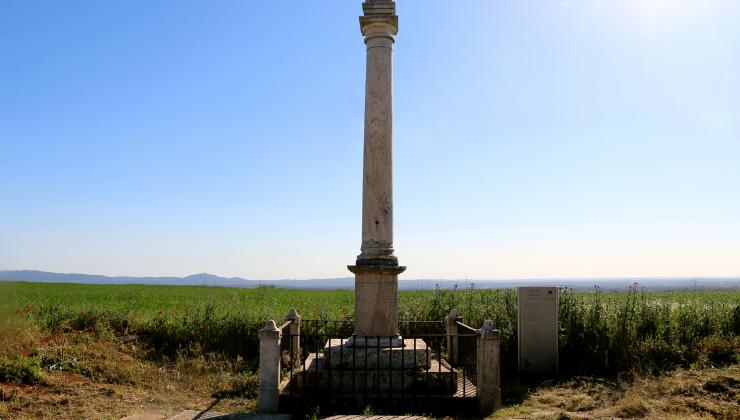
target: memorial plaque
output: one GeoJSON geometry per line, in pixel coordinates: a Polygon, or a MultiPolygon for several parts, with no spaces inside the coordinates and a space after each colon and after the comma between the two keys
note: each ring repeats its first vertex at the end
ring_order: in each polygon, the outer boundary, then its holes
{"type": "Polygon", "coordinates": [[[519,287],[517,291],[518,295],[518,362],[520,373],[557,373],[558,367],[558,336],[559,332],[558,315],[558,287],[519,287]]]}

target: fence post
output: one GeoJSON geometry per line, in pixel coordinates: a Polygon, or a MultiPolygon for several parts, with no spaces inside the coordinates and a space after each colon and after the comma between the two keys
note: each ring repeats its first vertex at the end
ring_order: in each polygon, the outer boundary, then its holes
{"type": "Polygon", "coordinates": [[[458,340],[458,329],[457,322],[460,318],[458,312],[454,309],[452,309],[446,319],[447,348],[449,361],[452,366],[457,366],[459,361],[458,357],[459,353],[458,340]]]}
{"type": "Polygon", "coordinates": [[[477,355],[477,382],[479,394],[478,398],[479,412],[484,416],[501,407],[500,373],[500,331],[495,329],[491,320],[485,320],[482,326],[477,332],[478,336],[477,355]]]}
{"type": "Polygon", "coordinates": [[[259,389],[257,405],[257,411],[260,413],[277,413],[279,409],[280,357],[280,343],[281,331],[278,329],[274,320],[269,320],[265,325],[258,333],[260,342],[259,377],[259,389]]]}
{"type": "Polygon", "coordinates": [[[301,364],[300,333],[300,323],[301,317],[294,308],[291,308],[288,314],[284,319],[285,321],[290,320],[292,321],[289,327],[290,338],[292,343],[291,346],[292,351],[290,356],[292,365],[297,367],[301,364]]]}

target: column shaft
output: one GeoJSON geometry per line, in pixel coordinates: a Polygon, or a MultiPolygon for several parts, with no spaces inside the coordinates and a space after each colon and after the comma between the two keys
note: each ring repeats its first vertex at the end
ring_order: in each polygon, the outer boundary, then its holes
{"type": "Polygon", "coordinates": [[[367,40],[366,88],[365,111],[362,237],[361,253],[360,260],[389,260],[397,264],[397,260],[393,259],[393,214],[392,175],[392,40],[381,35],[367,40]]]}
{"type": "Polygon", "coordinates": [[[397,28],[397,17],[395,13],[395,2],[365,2],[362,7],[366,14],[359,19],[367,50],[366,64],[364,147],[363,178],[363,202],[361,254],[357,257],[357,265],[397,266],[398,262],[393,249],[393,202],[392,179],[392,144],[393,136],[392,117],[392,49],[397,28]]]}

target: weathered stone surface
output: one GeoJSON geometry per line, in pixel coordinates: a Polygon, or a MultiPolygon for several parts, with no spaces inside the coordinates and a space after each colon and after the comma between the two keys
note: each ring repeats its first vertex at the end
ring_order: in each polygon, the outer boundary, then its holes
{"type": "Polygon", "coordinates": [[[523,373],[557,373],[558,365],[558,287],[518,287],[518,342],[519,370],[523,373]]]}
{"type": "Polygon", "coordinates": [[[500,371],[500,345],[501,335],[499,330],[495,329],[491,320],[485,320],[483,326],[478,330],[477,359],[477,384],[479,391],[479,412],[483,415],[487,415],[494,410],[500,408],[501,404],[500,371]]]}
{"type": "Polygon", "coordinates": [[[348,266],[355,275],[355,336],[382,336],[386,337],[398,336],[398,273],[403,271],[406,267],[397,267],[348,266]]]}
{"type": "Polygon", "coordinates": [[[277,413],[279,409],[280,360],[280,346],[281,332],[277,327],[274,320],[269,320],[263,328],[258,333],[260,341],[259,379],[260,383],[258,395],[257,408],[259,413],[277,413]]]}
{"type": "Polygon", "coordinates": [[[370,345],[366,347],[357,346],[351,347],[346,345],[347,340],[331,339],[326,343],[323,351],[324,363],[334,369],[360,369],[373,369],[379,367],[385,369],[415,368],[428,369],[434,356],[423,340],[419,339],[399,339],[403,346],[383,347],[370,345]]]}

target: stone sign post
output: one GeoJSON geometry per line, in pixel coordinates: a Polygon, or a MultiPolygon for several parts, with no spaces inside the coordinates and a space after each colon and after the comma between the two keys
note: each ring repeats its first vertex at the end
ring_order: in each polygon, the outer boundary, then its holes
{"type": "Polygon", "coordinates": [[[517,291],[518,297],[518,344],[519,372],[524,373],[557,373],[558,369],[559,326],[558,319],[558,306],[559,300],[557,287],[518,287],[517,291]]]}
{"type": "Polygon", "coordinates": [[[354,265],[347,266],[355,275],[355,332],[348,345],[366,345],[371,336],[382,337],[383,345],[402,346],[403,342],[400,338],[398,328],[398,275],[406,269],[399,265],[393,249],[392,143],[392,48],[398,28],[398,18],[395,12],[395,2],[386,0],[367,0],[362,4],[364,15],[360,17],[360,25],[367,49],[366,68],[363,179],[362,232],[361,252],[354,265]]]}

